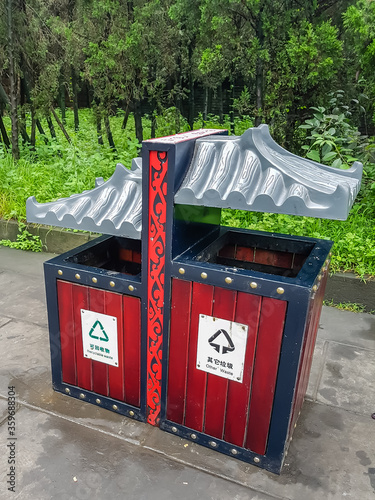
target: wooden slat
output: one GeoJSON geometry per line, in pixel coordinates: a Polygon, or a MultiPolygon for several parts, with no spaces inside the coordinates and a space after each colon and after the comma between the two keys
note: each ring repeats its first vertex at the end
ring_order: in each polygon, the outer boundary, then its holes
{"type": "Polygon", "coordinates": [[[119,254],[119,258],[124,261],[131,262],[133,261],[133,252],[131,249],[121,248],[120,247],[119,254]]]}
{"type": "Polygon", "coordinates": [[[235,254],[236,248],[234,244],[232,245],[226,245],[222,248],[219,250],[218,255],[221,257],[235,258],[235,254]]]}
{"type": "Polygon", "coordinates": [[[192,301],[188,363],[188,372],[186,398],[185,425],[200,432],[203,428],[204,408],[207,374],[203,371],[196,369],[197,342],[198,336],[199,314],[212,315],[213,293],[213,287],[211,286],[198,283],[193,283],[192,301]]]}
{"type": "MultiPolygon", "coordinates": [[[[204,432],[210,435],[221,439],[223,435],[225,414],[227,398],[228,379],[212,374],[208,374],[207,381],[204,432]]],[[[236,291],[215,287],[214,296],[213,316],[226,320],[233,321],[236,304],[236,291]]]]}
{"type": "Polygon", "coordinates": [[[246,447],[256,453],[265,454],[273,402],[283,330],[284,326],[287,302],[280,300],[263,297],[260,321],[252,387],[247,435],[246,440],[246,447]]]}
{"type": "Polygon", "coordinates": [[[235,258],[238,260],[249,262],[253,262],[254,256],[254,249],[249,247],[237,246],[235,258]]]}
{"type": "Polygon", "coordinates": [[[125,359],[124,366],[125,388],[125,402],[140,407],[140,371],[141,361],[140,357],[141,341],[141,306],[140,299],[136,297],[124,296],[123,299],[124,321],[124,345],[125,359]]]}
{"type": "Polygon", "coordinates": [[[118,366],[108,365],[109,396],[115,399],[122,401],[124,400],[124,329],[123,322],[122,299],[122,295],[110,292],[105,292],[105,314],[116,317],[117,321],[117,331],[118,353],[118,366]]]}
{"type": "Polygon", "coordinates": [[[58,300],[59,319],[60,327],[61,350],[62,370],[62,378],[63,382],[74,385],[76,385],[76,366],[75,343],[75,333],[73,315],[72,288],[72,284],[70,283],[58,280],[57,282],[58,300]]]}
{"type": "Polygon", "coordinates": [[[170,327],[169,350],[168,386],[167,393],[167,419],[177,423],[183,424],[187,369],[187,363],[191,306],[192,283],[183,280],[173,279],[172,286],[171,311],[170,327]]]}
{"type": "Polygon", "coordinates": [[[248,332],[244,366],[243,383],[229,381],[225,425],[224,440],[241,447],[244,445],[245,435],[248,416],[249,403],[251,382],[253,374],[255,350],[260,316],[261,301],[261,297],[239,292],[237,299],[237,304],[235,317],[235,321],[239,323],[248,325],[248,332]]]}
{"type": "Polygon", "coordinates": [[[139,251],[134,250],[133,253],[133,262],[137,263],[141,263],[141,252],[139,251]]]}
{"type": "MultiPolygon", "coordinates": [[[[92,360],[92,380],[93,378],[92,390],[97,393],[103,395],[108,396],[108,365],[98,361],[92,360]]],[[[100,290],[89,288],[89,296],[90,310],[96,312],[104,314],[105,310],[105,292],[102,290],[100,290]]]]}
{"type": "Polygon", "coordinates": [[[81,317],[81,309],[88,310],[89,308],[88,288],[86,286],[78,285],[73,285],[73,296],[72,296],[74,307],[74,322],[76,334],[76,338],[75,342],[76,346],[77,381],[78,387],[92,391],[92,361],[89,359],[84,357],[83,352],[82,326],[81,317]]]}

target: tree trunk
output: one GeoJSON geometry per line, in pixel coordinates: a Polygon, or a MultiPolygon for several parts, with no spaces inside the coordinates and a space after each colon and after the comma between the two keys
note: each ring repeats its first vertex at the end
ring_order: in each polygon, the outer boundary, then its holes
{"type": "Polygon", "coordinates": [[[17,79],[15,71],[14,50],[13,18],[12,12],[13,2],[12,0],[7,0],[7,24],[8,46],[9,68],[10,94],[10,112],[12,128],[11,138],[12,146],[12,154],[14,159],[18,160],[20,156],[18,138],[18,125],[17,102],[17,79]]]}
{"type": "Polygon", "coordinates": [[[97,106],[95,106],[95,116],[96,122],[97,138],[99,146],[104,144],[103,142],[101,121],[101,115],[99,110],[97,106]]]}
{"type": "Polygon", "coordinates": [[[113,138],[110,126],[109,116],[106,112],[104,116],[104,121],[106,132],[107,138],[110,146],[112,150],[116,151],[116,149],[113,138]]]}
{"type": "Polygon", "coordinates": [[[66,110],[65,95],[65,91],[64,78],[62,73],[60,73],[59,80],[59,105],[61,112],[62,122],[65,126],[66,122],[66,110]]]}
{"type": "Polygon", "coordinates": [[[71,65],[72,90],[73,105],[74,117],[74,123],[75,131],[79,131],[79,124],[78,103],[78,93],[77,76],[74,68],[71,65]]]}
{"type": "MultiPolygon", "coordinates": [[[[262,121],[262,117],[264,98],[264,68],[263,59],[258,56],[256,63],[256,109],[255,126],[261,125],[262,121]]],[[[258,15],[256,25],[256,35],[262,50],[264,43],[264,36],[262,20],[262,8],[258,15]]]]}
{"type": "Polygon", "coordinates": [[[219,121],[221,125],[223,122],[223,114],[224,116],[223,109],[223,94],[222,83],[221,83],[218,88],[218,92],[219,110],[219,121]]]}
{"type": "Polygon", "coordinates": [[[48,144],[48,139],[43,128],[39,119],[37,117],[36,119],[36,126],[39,132],[43,137],[45,144],[48,144]]]}
{"type": "Polygon", "coordinates": [[[191,45],[189,45],[189,50],[188,54],[189,60],[189,69],[190,67],[189,76],[189,86],[188,109],[188,121],[190,129],[193,130],[195,114],[194,89],[194,83],[192,67],[193,67],[192,60],[193,49],[191,45]]]}
{"type": "Polygon", "coordinates": [[[230,118],[230,130],[233,135],[235,134],[234,112],[234,108],[235,90],[235,84],[234,80],[231,80],[231,93],[230,102],[231,100],[230,107],[230,114],[229,112],[230,118]]]}
{"type": "Polygon", "coordinates": [[[136,137],[139,142],[142,143],[143,139],[143,130],[142,121],[141,104],[139,100],[135,101],[134,111],[134,115],[135,127],[136,137]]]}
{"type": "Polygon", "coordinates": [[[53,107],[51,105],[51,111],[57,123],[64,135],[66,139],[70,144],[72,143],[71,139],[68,134],[64,126],[59,118],[56,113],[53,107]]]}
{"type": "Polygon", "coordinates": [[[127,125],[128,120],[130,113],[130,103],[128,103],[126,108],[124,118],[122,124],[122,129],[125,130],[127,125]]]}
{"type": "Polygon", "coordinates": [[[48,117],[46,118],[47,122],[50,132],[52,138],[55,139],[56,139],[56,134],[55,129],[53,123],[51,119],[51,117],[48,117]]]}
{"type": "Polygon", "coordinates": [[[204,92],[204,97],[203,116],[203,121],[202,126],[204,127],[207,120],[208,108],[208,97],[209,91],[208,87],[205,87],[204,92]]]}
{"type": "Polygon", "coordinates": [[[32,116],[31,133],[30,140],[32,148],[35,152],[35,142],[36,136],[35,138],[36,128],[36,123],[35,114],[33,110],[32,112],[32,116]]]}
{"type": "Polygon", "coordinates": [[[3,142],[7,150],[10,146],[10,142],[9,139],[2,117],[1,113],[0,116],[0,130],[3,142]]]}

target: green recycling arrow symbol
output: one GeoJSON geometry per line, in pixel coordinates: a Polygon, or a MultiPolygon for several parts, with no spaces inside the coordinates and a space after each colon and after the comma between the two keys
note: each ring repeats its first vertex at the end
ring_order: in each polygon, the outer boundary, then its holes
{"type": "Polygon", "coordinates": [[[99,320],[96,320],[91,329],[88,336],[94,339],[103,341],[108,343],[109,339],[105,331],[103,326],[99,320]],[[99,326],[101,330],[101,334],[104,336],[99,337],[94,335],[94,332],[97,327],[98,326],[99,326]]]}

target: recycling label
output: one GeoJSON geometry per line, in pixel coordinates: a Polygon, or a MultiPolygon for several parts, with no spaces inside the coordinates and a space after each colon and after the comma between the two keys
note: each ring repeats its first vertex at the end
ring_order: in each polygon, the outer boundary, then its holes
{"type": "Polygon", "coordinates": [[[81,309],[82,338],[83,340],[83,353],[84,357],[110,365],[114,366],[118,366],[118,347],[117,324],[117,318],[115,317],[87,310],[81,309]]]}
{"type": "Polygon", "coordinates": [[[242,383],[243,379],[244,364],[247,340],[248,326],[238,323],[206,315],[199,314],[199,322],[197,352],[196,368],[203,371],[225,378],[242,383]]]}

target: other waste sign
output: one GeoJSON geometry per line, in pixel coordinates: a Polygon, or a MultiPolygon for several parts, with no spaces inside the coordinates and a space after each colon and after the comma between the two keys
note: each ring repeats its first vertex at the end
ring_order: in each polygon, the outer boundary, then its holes
{"type": "Polygon", "coordinates": [[[81,309],[82,336],[83,342],[83,351],[84,357],[110,365],[114,366],[118,366],[118,347],[117,324],[117,318],[115,317],[87,310],[81,309]]]}
{"type": "Polygon", "coordinates": [[[246,349],[248,326],[238,323],[206,315],[200,314],[199,319],[197,354],[196,368],[203,371],[225,378],[242,383],[243,379],[244,363],[246,349]]]}

